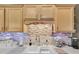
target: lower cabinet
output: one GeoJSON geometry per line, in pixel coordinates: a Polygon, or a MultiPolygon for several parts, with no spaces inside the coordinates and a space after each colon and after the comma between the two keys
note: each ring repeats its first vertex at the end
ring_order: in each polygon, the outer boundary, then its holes
{"type": "Polygon", "coordinates": [[[5,31],[20,31],[21,33],[22,29],[22,8],[5,8],[5,31]]]}

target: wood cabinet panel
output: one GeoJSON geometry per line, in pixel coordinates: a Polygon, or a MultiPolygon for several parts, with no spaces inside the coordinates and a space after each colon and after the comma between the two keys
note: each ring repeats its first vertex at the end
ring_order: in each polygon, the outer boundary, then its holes
{"type": "Polygon", "coordinates": [[[22,8],[6,8],[5,11],[5,23],[6,27],[5,25],[5,31],[22,31],[22,8]]]}
{"type": "Polygon", "coordinates": [[[41,18],[53,18],[54,16],[54,8],[53,7],[55,6],[52,5],[48,5],[50,6],[41,6],[40,15],[41,18]]]}
{"type": "Polygon", "coordinates": [[[4,8],[0,8],[0,31],[3,32],[4,30],[4,8]]]}
{"type": "Polygon", "coordinates": [[[70,7],[58,7],[57,10],[57,15],[56,13],[57,17],[57,31],[60,32],[73,32],[74,30],[74,17],[73,12],[74,14],[74,8],[70,7]]]}
{"type": "Polygon", "coordinates": [[[36,19],[43,18],[53,18],[55,13],[54,11],[56,11],[54,9],[55,5],[24,5],[23,10],[24,19],[25,18],[38,18],[36,19]]]}
{"type": "Polygon", "coordinates": [[[24,18],[37,18],[37,13],[38,9],[37,11],[37,6],[29,6],[25,5],[23,8],[23,12],[24,18]]]}

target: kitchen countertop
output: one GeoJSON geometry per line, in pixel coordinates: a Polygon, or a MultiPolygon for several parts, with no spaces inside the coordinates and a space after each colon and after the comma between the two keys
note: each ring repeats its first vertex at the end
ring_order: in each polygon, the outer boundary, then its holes
{"type": "Polygon", "coordinates": [[[60,48],[53,46],[30,46],[32,47],[28,46],[27,47],[23,47],[9,48],[0,48],[0,54],[79,54],[79,49],[75,49],[71,47],[67,46],[65,46],[61,48],[60,48]]]}

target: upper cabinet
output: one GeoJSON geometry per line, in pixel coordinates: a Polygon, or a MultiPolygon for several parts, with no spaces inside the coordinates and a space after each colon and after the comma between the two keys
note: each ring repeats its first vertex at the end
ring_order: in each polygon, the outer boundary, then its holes
{"type": "Polygon", "coordinates": [[[4,8],[0,8],[0,32],[3,32],[4,30],[4,8]]]}
{"type": "Polygon", "coordinates": [[[22,8],[5,8],[5,31],[20,31],[21,33],[22,29],[22,8]]]}
{"type": "Polygon", "coordinates": [[[74,32],[74,6],[72,5],[67,6],[69,5],[57,5],[59,6],[55,6],[57,7],[56,11],[56,15],[57,25],[57,32],[74,32]]]}
{"type": "MultiPolygon", "coordinates": [[[[42,20],[40,21],[45,20],[43,21],[47,20],[47,22],[50,21],[52,22],[53,26],[54,32],[74,32],[74,5],[68,4],[70,5],[66,4],[68,5],[62,4],[64,5],[59,4],[61,5],[24,5],[23,10],[23,17],[24,15],[23,19],[25,20],[32,20],[32,19],[36,21],[38,20],[42,20]],[[28,19],[28,18],[29,18],[30,19],[28,19]],[[51,20],[52,20],[53,21],[51,21],[51,20]]],[[[26,22],[27,22],[28,21],[26,21],[26,22]]]]}
{"type": "Polygon", "coordinates": [[[54,16],[54,5],[47,5],[45,6],[46,5],[39,7],[41,8],[40,11],[40,17],[43,18],[53,18],[54,16]]]}
{"type": "Polygon", "coordinates": [[[24,18],[37,18],[37,13],[38,9],[37,11],[37,6],[33,5],[24,5],[23,10],[23,14],[24,18]]]}
{"type": "Polygon", "coordinates": [[[66,4],[68,5],[64,4],[60,5],[62,4],[55,5],[49,4],[50,5],[45,4],[35,5],[31,4],[33,5],[29,4],[28,5],[24,4],[26,5],[0,5],[0,29],[1,33],[3,31],[11,31],[16,32],[14,31],[22,32],[24,30],[27,30],[27,24],[26,26],[25,24],[28,23],[26,24],[33,23],[37,23],[35,24],[41,23],[43,24],[50,23],[54,25],[51,27],[53,27],[53,31],[56,32],[74,32],[74,5],[68,4],[70,5],[66,4]],[[26,21],[26,20],[30,20],[31,21],[26,21]],[[24,25],[25,25],[24,27],[23,25],[24,25]],[[25,27],[25,29],[23,28],[25,27]]]}
{"type": "Polygon", "coordinates": [[[42,18],[46,18],[44,19],[49,18],[53,18],[54,16],[54,9],[55,5],[24,5],[23,10],[24,19],[27,18],[38,18],[36,19],[41,20],[42,18]]]}

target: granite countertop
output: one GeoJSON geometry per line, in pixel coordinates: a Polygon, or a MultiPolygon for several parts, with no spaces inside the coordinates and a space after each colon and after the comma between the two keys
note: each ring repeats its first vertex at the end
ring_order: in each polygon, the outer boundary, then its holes
{"type": "Polygon", "coordinates": [[[67,46],[60,48],[54,46],[50,46],[46,47],[45,45],[45,47],[41,46],[26,46],[28,47],[23,47],[9,48],[0,48],[0,54],[79,54],[79,49],[75,49],[71,47],[67,46]]]}

